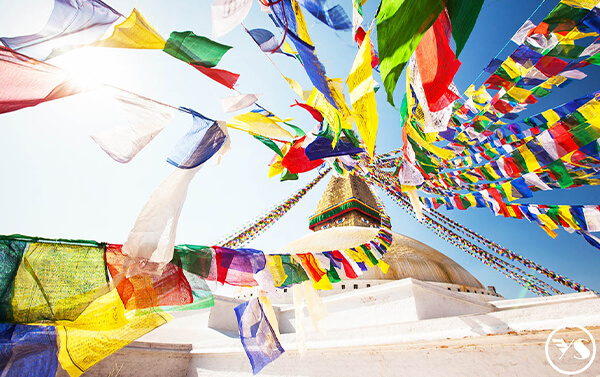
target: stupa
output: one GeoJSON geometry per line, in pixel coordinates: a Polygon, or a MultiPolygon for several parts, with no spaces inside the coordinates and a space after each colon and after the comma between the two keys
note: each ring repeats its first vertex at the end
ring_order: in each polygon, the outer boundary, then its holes
{"type": "MultiPolygon", "coordinates": [[[[292,254],[309,251],[314,252],[346,249],[368,242],[375,238],[380,224],[380,218],[375,198],[366,183],[359,176],[351,175],[346,178],[332,177],[318,204],[316,212],[309,220],[309,227],[313,232],[290,243],[282,248],[279,252],[292,254]]],[[[356,279],[345,279],[340,283],[334,285],[334,290],[319,292],[323,297],[337,294],[344,290],[367,288],[408,278],[430,283],[448,290],[458,292],[498,296],[494,287],[485,288],[474,276],[450,258],[423,243],[398,233],[392,233],[393,243],[383,259],[390,267],[385,275],[380,268],[371,268],[356,279]]],[[[286,301],[284,295],[277,295],[279,302],[291,302],[289,297],[286,301]]]]}

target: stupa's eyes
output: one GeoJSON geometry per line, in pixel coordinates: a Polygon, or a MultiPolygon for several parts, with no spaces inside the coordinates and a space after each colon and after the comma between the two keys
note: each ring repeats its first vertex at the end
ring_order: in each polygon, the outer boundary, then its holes
{"type": "Polygon", "coordinates": [[[342,224],[344,222],[346,218],[341,218],[335,221],[337,222],[334,223],[338,224],[342,224]]]}
{"type": "Polygon", "coordinates": [[[359,218],[362,219],[360,220],[367,224],[371,223],[370,222],[369,220],[364,218],[364,217],[359,218]]]}

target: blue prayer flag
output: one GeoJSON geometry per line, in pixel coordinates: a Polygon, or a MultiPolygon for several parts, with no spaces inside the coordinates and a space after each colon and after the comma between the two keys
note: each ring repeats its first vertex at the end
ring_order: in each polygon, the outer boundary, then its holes
{"type": "Polygon", "coordinates": [[[305,9],[322,22],[335,30],[344,30],[352,28],[352,22],[340,4],[338,4],[326,10],[327,2],[322,0],[300,0],[299,4],[305,7],[305,9]]]}
{"type": "Polygon", "coordinates": [[[252,366],[253,372],[255,375],[267,365],[279,357],[284,351],[279,342],[274,331],[269,322],[257,297],[234,308],[237,317],[241,341],[252,366]]]}
{"type": "Polygon", "coordinates": [[[193,125],[189,132],[180,139],[171,153],[167,160],[170,164],[183,169],[192,169],[202,164],[212,157],[225,143],[227,137],[216,121],[208,118],[190,109],[184,108],[180,108],[184,111],[190,113],[193,117],[193,125]]]}
{"type": "Polygon", "coordinates": [[[58,366],[58,349],[55,326],[35,326],[0,323],[0,369],[2,372],[2,376],[11,377],[27,376],[30,377],[54,377],[58,366]]]}
{"type": "Polygon", "coordinates": [[[329,157],[357,154],[365,151],[363,149],[355,147],[351,143],[340,140],[337,143],[335,147],[332,147],[332,140],[325,137],[319,136],[305,148],[305,153],[309,160],[313,161],[329,157]]]}

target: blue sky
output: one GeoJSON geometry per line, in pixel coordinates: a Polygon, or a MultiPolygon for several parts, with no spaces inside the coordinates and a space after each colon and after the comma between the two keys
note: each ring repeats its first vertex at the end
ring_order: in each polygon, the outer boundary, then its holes
{"type": "MultiPolygon", "coordinates": [[[[177,141],[191,127],[191,118],[181,112],[130,164],[120,164],[110,159],[90,138],[89,134],[124,121],[114,104],[97,93],[86,93],[0,116],[0,171],[4,174],[0,190],[0,234],[16,233],[55,238],[74,238],[123,243],[141,208],[153,190],[174,168],[166,162],[166,157],[177,141]]],[[[232,148],[218,167],[206,165],[192,182],[179,224],[177,243],[210,244],[287,197],[315,177],[315,172],[303,174],[299,181],[283,182],[267,178],[267,165],[274,154],[246,133],[231,130],[232,148]]],[[[172,105],[189,107],[213,119],[226,120],[233,115],[222,113],[220,98],[233,93],[181,62],[160,51],[111,49],[85,47],[49,61],[83,77],[93,78],[172,105]]],[[[596,273],[600,252],[587,244],[583,239],[560,230],[557,239],[552,239],[539,227],[526,221],[496,217],[488,209],[452,210],[444,213],[481,234],[537,262],[596,290],[600,290],[600,278],[596,273]]],[[[234,47],[225,56],[218,67],[242,74],[236,88],[242,93],[263,93],[260,104],[281,117],[294,117],[293,123],[309,131],[316,123],[303,109],[289,107],[296,98],[278,72],[240,26],[218,40],[234,47]]],[[[467,88],[540,3],[532,1],[495,0],[486,1],[474,31],[460,58],[462,65],[455,80],[461,92],[467,88]]],[[[211,36],[210,0],[165,2],[157,0],[106,1],[127,16],[134,5],[165,38],[173,31],[191,30],[200,35],[211,36]]],[[[493,285],[506,297],[530,296],[517,284],[442,240],[411,218],[382,194],[395,231],[422,241],[448,255],[472,273],[485,285],[493,285]]],[[[306,13],[309,31],[329,77],[346,78],[357,51],[350,32],[333,32],[306,13]]],[[[326,185],[326,178],[278,223],[247,246],[270,252],[309,232],[308,222],[326,185]]],[[[35,33],[44,25],[53,5],[51,0],[3,1],[0,17],[0,36],[10,36],[35,33]]],[[[382,89],[377,95],[380,123],[376,151],[383,153],[401,146],[400,114],[385,101],[385,94],[382,89]]],[[[598,67],[583,69],[590,77],[550,94],[524,114],[534,114],[598,89],[598,67]]],[[[597,204],[599,196],[593,187],[537,193],[529,202],[544,204],[597,204]]],[[[290,58],[278,54],[271,58],[286,76],[296,79],[305,89],[310,89],[310,83],[302,67],[290,58]]],[[[245,24],[249,29],[260,27],[275,31],[273,24],[255,2],[245,24]]],[[[536,24],[556,5],[557,1],[545,1],[532,19],[536,24]]],[[[365,28],[369,25],[378,4],[376,0],[369,0],[365,6],[365,28]]],[[[504,58],[517,47],[510,42],[498,58],[504,58]]],[[[404,91],[402,77],[395,97],[399,103],[404,91]]],[[[351,0],[341,3],[351,15],[351,0]]],[[[475,84],[480,86],[487,76],[483,74],[475,84]]]]}

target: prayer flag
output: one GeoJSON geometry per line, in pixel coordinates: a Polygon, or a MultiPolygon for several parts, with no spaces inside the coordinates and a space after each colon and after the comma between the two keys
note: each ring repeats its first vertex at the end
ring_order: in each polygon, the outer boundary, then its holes
{"type": "Polygon", "coordinates": [[[461,64],[450,47],[448,42],[450,27],[450,22],[446,12],[441,12],[435,23],[423,36],[415,52],[424,93],[427,99],[427,104],[430,111],[439,111],[447,107],[460,96],[450,89],[453,79],[461,64]]]}
{"type": "Polygon", "coordinates": [[[245,19],[251,8],[253,0],[215,0],[212,5],[212,38],[218,38],[226,34],[245,19]]]}
{"type": "Polygon", "coordinates": [[[364,152],[364,150],[356,147],[351,143],[340,140],[336,143],[335,147],[332,147],[332,139],[319,136],[305,148],[305,153],[309,160],[311,161],[330,157],[356,154],[364,152]]]}
{"type": "Polygon", "coordinates": [[[306,172],[315,169],[323,163],[322,159],[315,160],[313,161],[309,160],[302,145],[305,139],[305,136],[293,142],[293,144],[285,155],[282,161],[282,166],[288,169],[289,172],[293,174],[306,172]]]}
{"type": "Polygon", "coordinates": [[[226,123],[228,127],[247,132],[253,135],[259,135],[272,139],[283,140],[288,140],[292,139],[292,135],[278,124],[279,118],[268,117],[260,113],[254,112],[247,112],[249,113],[242,114],[232,118],[226,123]]]}
{"type": "Polygon", "coordinates": [[[228,139],[226,127],[222,129],[217,122],[202,115],[190,109],[186,109],[193,117],[193,125],[189,132],[179,140],[177,144],[169,156],[167,160],[170,164],[183,169],[192,169],[204,163],[219,151],[228,139]]]}
{"type": "Polygon", "coordinates": [[[213,80],[231,89],[233,89],[240,75],[225,70],[214,68],[209,68],[205,67],[201,64],[191,63],[192,66],[213,80]]]}
{"type": "Polygon", "coordinates": [[[262,94],[238,94],[238,95],[227,97],[223,97],[221,100],[223,111],[226,113],[238,111],[248,107],[255,103],[261,98],[262,94]]]}
{"type": "Polygon", "coordinates": [[[252,366],[253,373],[256,374],[261,371],[264,367],[279,357],[284,351],[279,342],[277,336],[270,323],[266,315],[258,298],[257,297],[234,308],[238,322],[240,337],[243,346],[252,366]]]}
{"type": "Polygon", "coordinates": [[[178,221],[186,197],[189,184],[197,172],[201,169],[202,165],[192,169],[177,169],[162,182],[154,191],[142,209],[126,241],[123,245],[122,252],[133,260],[137,269],[131,271],[130,276],[140,273],[151,274],[160,276],[167,263],[172,259],[178,221]]]}
{"type": "Polygon", "coordinates": [[[104,131],[93,134],[91,137],[107,154],[117,162],[126,163],[128,162],[151,141],[158,135],[171,120],[175,110],[167,106],[145,98],[124,91],[116,90],[111,90],[111,94],[125,112],[127,119],[127,125],[123,125],[104,131]]]}
{"type": "Polygon", "coordinates": [[[337,4],[332,7],[327,9],[327,1],[319,0],[298,0],[299,4],[303,6],[310,13],[322,22],[331,28],[337,30],[344,30],[352,28],[352,23],[341,5],[337,4]]]}
{"type": "Polygon", "coordinates": [[[18,52],[42,61],[54,57],[71,49],[83,45],[95,42],[122,16],[104,2],[95,0],[80,1],[66,0],[55,0],[53,10],[44,28],[36,34],[7,38],[0,38],[0,42],[6,46],[18,52]]]}
{"type": "Polygon", "coordinates": [[[387,94],[388,101],[393,105],[393,94],[398,80],[407,62],[419,43],[423,35],[435,21],[443,8],[443,2],[439,0],[382,0],[377,18],[378,42],[381,74],[387,94]]]}
{"type": "Polygon", "coordinates": [[[119,48],[146,49],[163,49],[165,46],[165,41],[162,37],[136,9],[133,9],[131,15],[124,21],[120,24],[116,26],[112,34],[109,38],[93,43],[92,46],[119,48]]]}
{"type": "Polygon", "coordinates": [[[378,117],[376,105],[374,88],[376,84],[372,77],[371,54],[370,31],[366,34],[365,39],[358,52],[348,77],[348,83],[352,105],[352,109],[358,130],[362,137],[369,155],[373,158],[378,125],[378,117]]]}
{"type": "Polygon", "coordinates": [[[452,35],[456,45],[456,57],[459,56],[471,33],[474,27],[484,2],[484,0],[447,0],[446,5],[450,19],[452,28],[452,35]]]}
{"type": "Polygon", "coordinates": [[[55,376],[58,365],[58,347],[56,330],[54,326],[39,326],[19,325],[4,323],[0,323],[0,370],[2,370],[2,376],[11,377],[27,376],[30,377],[51,377],[55,376]]]}
{"type": "Polygon", "coordinates": [[[28,107],[35,106],[41,103],[79,93],[83,89],[70,80],[65,72],[59,68],[30,58],[0,45],[0,80],[2,87],[0,94],[0,114],[17,110],[28,107]]]}
{"type": "Polygon", "coordinates": [[[207,68],[211,68],[217,65],[224,55],[231,47],[211,40],[205,37],[196,35],[190,31],[184,32],[172,32],[164,47],[165,52],[187,63],[201,66],[207,68]]]}

